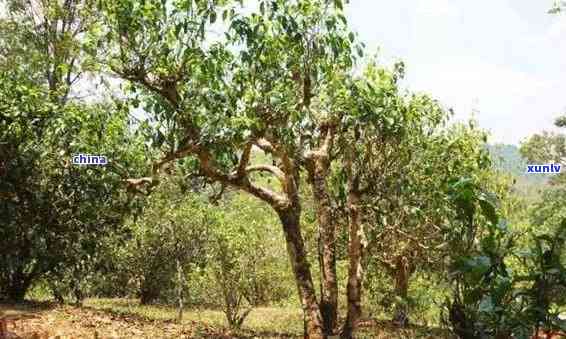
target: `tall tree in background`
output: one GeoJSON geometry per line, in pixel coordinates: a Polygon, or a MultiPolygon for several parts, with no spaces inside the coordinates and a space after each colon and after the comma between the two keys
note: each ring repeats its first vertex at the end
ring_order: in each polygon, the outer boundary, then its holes
{"type": "Polygon", "coordinates": [[[142,150],[129,129],[126,108],[112,101],[86,104],[69,100],[73,85],[80,76],[83,51],[79,46],[80,35],[85,33],[93,17],[91,4],[77,1],[7,1],[7,17],[0,20],[0,79],[0,206],[2,241],[0,284],[0,298],[21,301],[30,285],[47,274],[61,275],[69,273],[76,276],[71,281],[77,287],[82,274],[97,257],[97,244],[121,220],[130,200],[116,188],[120,186],[121,176],[115,166],[122,159],[122,165],[135,172],[142,150]],[[70,164],[72,155],[80,153],[105,154],[114,165],[106,168],[81,168],[70,164]],[[126,138],[131,144],[123,143],[126,138]]]}
{"type": "Polygon", "coordinates": [[[62,274],[76,274],[72,281],[76,293],[83,273],[91,268],[85,266],[99,260],[98,245],[122,219],[127,209],[130,199],[118,188],[122,186],[120,176],[110,167],[86,168],[70,164],[72,154],[105,154],[113,161],[120,160],[134,172],[142,151],[123,142],[126,137],[135,145],[135,137],[129,135],[125,114],[119,114],[112,105],[80,106],[72,105],[64,108],[49,104],[48,93],[32,86],[26,87],[24,80],[15,82],[11,80],[12,75],[3,75],[0,99],[0,192],[1,240],[0,267],[0,298],[15,301],[21,301],[30,285],[49,273],[60,279],[62,274]],[[46,120],[51,114],[57,114],[57,118],[46,120]]]}
{"type": "Polygon", "coordinates": [[[68,100],[74,85],[79,81],[85,70],[84,64],[87,47],[84,40],[87,34],[97,20],[97,10],[94,1],[86,0],[67,0],[63,1],[49,0],[45,1],[33,0],[6,0],[7,13],[6,18],[0,20],[1,29],[0,50],[0,61],[6,68],[15,65],[27,65],[29,73],[28,77],[34,80],[37,84],[46,85],[52,101],[64,105],[68,100]]]}
{"type": "MultiPolygon", "coordinates": [[[[409,300],[408,289],[411,278],[415,272],[435,271],[441,267],[447,246],[446,234],[450,229],[453,221],[451,208],[446,203],[448,196],[448,185],[452,179],[464,175],[479,176],[491,167],[485,149],[485,135],[473,126],[456,125],[444,130],[439,119],[429,121],[421,134],[412,128],[411,139],[405,140],[406,144],[392,145],[379,144],[385,159],[378,167],[383,177],[381,187],[376,191],[368,205],[372,209],[371,218],[373,222],[368,231],[369,239],[368,252],[372,255],[367,264],[382,266],[394,282],[393,291],[398,301],[394,312],[394,322],[405,326],[409,321],[409,300]],[[397,163],[391,168],[403,168],[400,172],[388,171],[383,165],[397,163]],[[399,147],[396,152],[391,151],[390,147],[399,147]]],[[[444,116],[440,113],[439,118],[444,116]]]]}

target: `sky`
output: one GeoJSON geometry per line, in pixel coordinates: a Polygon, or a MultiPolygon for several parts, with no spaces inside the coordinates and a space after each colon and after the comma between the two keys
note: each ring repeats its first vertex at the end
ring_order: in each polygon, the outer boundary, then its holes
{"type": "Polygon", "coordinates": [[[547,12],[552,6],[552,0],[404,0],[400,1],[370,0],[351,0],[346,10],[351,27],[368,46],[368,52],[377,52],[378,57],[385,65],[400,60],[405,61],[406,73],[405,86],[414,91],[429,93],[447,107],[455,110],[455,120],[467,120],[473,116],[483,128],[491,132],[491,142],[518,144],[528,136],[543,130],[555,130],[553,123],[555,118],[566,111],[566,13],[559,15],[551,15],[547,12]]]}

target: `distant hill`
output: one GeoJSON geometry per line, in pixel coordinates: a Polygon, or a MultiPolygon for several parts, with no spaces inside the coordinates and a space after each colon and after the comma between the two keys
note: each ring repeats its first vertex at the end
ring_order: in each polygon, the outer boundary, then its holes
{"type": "Polygon", "coordinates": [[[527,162],[521,155],[518,147],[514,145],[502,144],[496,144],[494,145],[488,145],[488,149],[492,157],[492,159],[497,169],[504,171],[517,176],[524,176],[527,162]]]}
{"type": "Polygon", "coordinates": [[[521,155],[518,147],[514,145],[504,144],[496,144],[492,145],[488,145],[488,149],[492,157],[492,160],[496,168],[502,171],[513,175],[521,182],[528,184],[543,185],[548,182],[549,175],[537,174],[526,174],[527,161],[521,155]]]}

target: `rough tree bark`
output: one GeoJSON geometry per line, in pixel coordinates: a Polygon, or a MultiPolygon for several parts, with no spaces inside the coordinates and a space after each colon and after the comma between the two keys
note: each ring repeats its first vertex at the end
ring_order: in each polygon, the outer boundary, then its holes
{"type": "Polygon", "coordinates": [[[327,180],[330,172],[330,154],[333,138],[333,129],[328,126],[322,126],[323,141],[318,150],[311,152],[308,156],[310,162],[309,166],[309,174],[319,230],[319,260],[321,267],[321,296],[320,307],[325,329],[327,335],[333,335],[337,324],[338,294],[336,267],[336,219],[333,213],[333,208],[329,192],[327,180]]]}
{"type": "Polygon", "coordinates": [[[341,331],[341,338],[352,338],[362,312],[361,307],[363,269],[362,264],[364,245],[364,238],[360,213],[360,196],[358,179],[354,177],[349,180],[349,189],[347,201],[347,205],[349,217],[349,240],[348,249],[349,263],[347,289],[348,308],[346,320],[341,331]]]}
{"type": "Polygon", "coordinates": [[[413,268],[408,257],[401,255],[396,258],[393,272],[395,284],[395,295],[399,297],[404,303],[396,305],[393,320],[394,323],[400,326],[407,326],[409,323],[408,309],[406,303],[408,299],[408,288],[410,277],[413,272],[413,268]]]}
{"type": "Polygon", "coordinates": [[[319,252],[321,267],[321,297],[320,306],[325,328],[328,335],[332,335],[337,323],[338,290],[337,285],[336,262],[335,237],[336,229],[335,218],[333,218],[332,209],[326,188],[326,182],[325,178],[315,174],[315,180],[313,184],[313,188],[315,199],[320,238],[320,245],[319,252]]]}
{"type": "Polygon", "coordinates": [[[282,211],[277,211],[282,224],[286,240],[287,249],[295,278],[301,303],[305,316],[305,337],[314,339],[317,338],[324,338],[324,330],[319,307],[317,301],[309,264],[307,260],[303,239],[300,230],[300,206],[282,211]]]}

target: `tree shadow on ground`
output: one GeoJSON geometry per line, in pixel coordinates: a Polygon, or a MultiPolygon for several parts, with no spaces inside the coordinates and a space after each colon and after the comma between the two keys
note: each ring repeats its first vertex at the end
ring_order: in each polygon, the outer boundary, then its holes
{"type": "Polygon", "coordinates": [[[0,303],[0,316],[2,315],[10,317],[27,316],[31,316],[39,314],[44,312],[49,311],[57,307],[58,305],[57,303],[49,301],[23,301],[25,302],[15,304],[13,303],[0,303]]]}
{"type": "MultiPolygon", "coordinates": [[[[116,318],[120,318],[121,320],[143,322],[154,324],[160,324],[165,325],[174,324],[180,326],[190,326],[199,327],[207,330],[207,337],[216,339],[233,338],[243,339],[262,338],[300,338],[303,336],[297,336],[296,334],[290,333],[271,331],[256,331],[248,329],[232,330],[226,327],[210,325],[192,320],[185,320],[181,325],[174,319],[160,319],[158,320],[135,313],[124,310],[116,310],[110,306],[106,307],[100,307],[82,306],[81,309],[86,310],[95,314],[102,314],[116,318]]],[[[167,308],[167,306],[163,306],[162,307],[167,308]]],[[[151,305],[155,307],[157,305],[151,305]]]]}
{"type": "Polygon", "coordinates": [[[414,338],[447,339],[454,339],[456,338],[449,330],[437,327],[432,327],[416,324],[410,324],[406,326],[399,326],[390,320],[366,319],[360,323],[360,338],[374,338],[378,339],[383,338],[414,338]]]}

